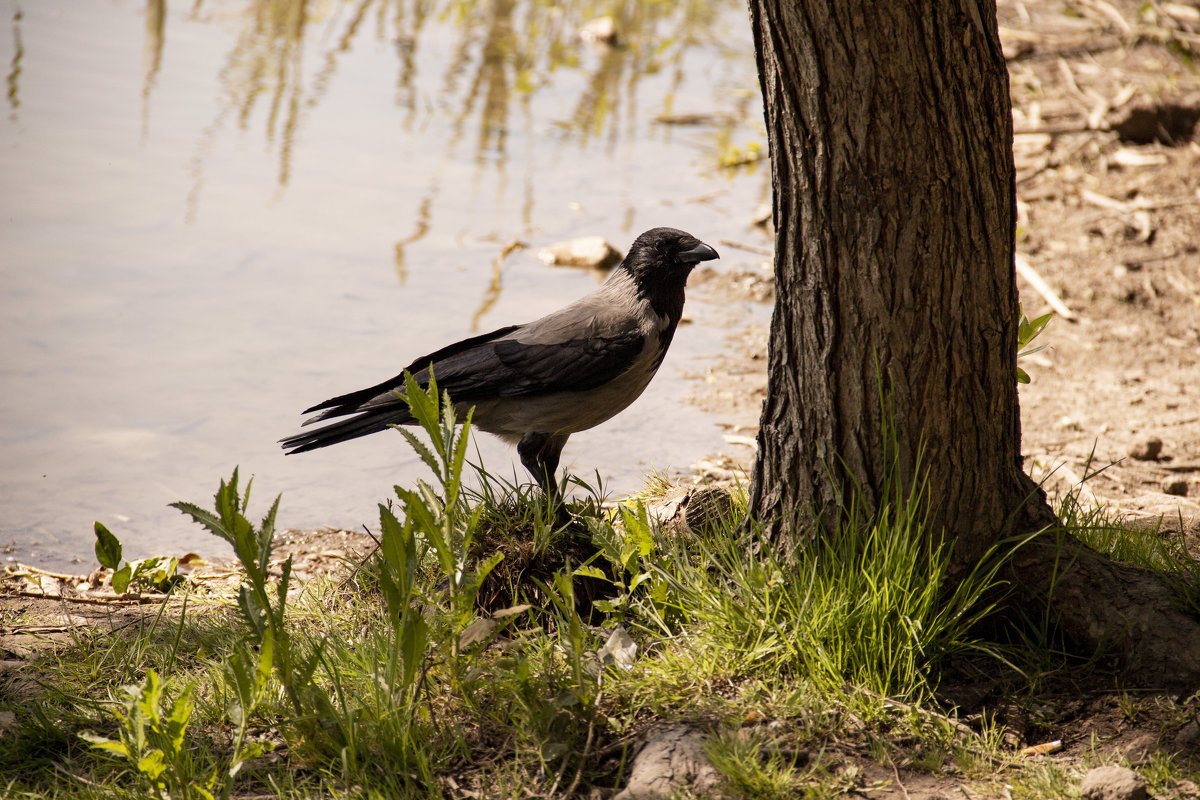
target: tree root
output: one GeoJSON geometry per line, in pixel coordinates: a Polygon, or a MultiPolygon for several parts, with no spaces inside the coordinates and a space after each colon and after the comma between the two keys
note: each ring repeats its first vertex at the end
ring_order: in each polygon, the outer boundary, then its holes
{"type": "Polygon", "coordinates": [[[1114,656],[1119,661],[1124,679],[1141,688],[1158,688],[1192,693],[1200,687],[1200,614],[1186,606],[1178,590],[1163,575],[1147,569],[1114,562],[1066,534],[1040,536],[1019,550],[1011,565],[1012,578],[1026,598],[1027,608],[1046,603],[1068,641],[1085,652],[1114,656]]]}

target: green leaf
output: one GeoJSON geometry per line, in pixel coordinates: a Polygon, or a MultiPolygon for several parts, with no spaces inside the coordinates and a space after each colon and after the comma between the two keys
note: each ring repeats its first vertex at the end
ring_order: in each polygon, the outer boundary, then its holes
{"type": "Polygon", "coordinates": [[[1038,317],[1030,322],[1022,313],[1019,321],[1018,330],[1018,349],[1023,348],[1041,333],[1053,317],[1053,312],[1038,317]]]}
{"type": "Polygon", "coordinates": [[[1021,368],[1017,366],[1017,382],[1020,384],[1029,384],[1031,380],[1028,374],[1021,368]]]}
{"type": "Polygon", "coordinates": [[[214,534],[230,543],[234,544],[233,538],[230,532],[226,530],[220,519],[212,513],[194,504],[181,501],[167,504],[172,507],[193,518],[193,520],[206,528],[214,534]]]}
{"type": "Polygon", "coordinates": [[[121,560],[122,554],[122,547],[117,537],[113,534],[99,521],[94,521],[94,529],[96,537],[95,551],[97,559],[101,565],[110,569],[116,570],[121,560]]]}
{"type": "Polygon", "coordinates": [[[383,564],[378,576],[385,603],[390,613],[395,618],[406,608],[411,594],[411,583],[409,579],[408,550],[404,545],[404,533],[401,526],[389,509],[381,504],[380,511],[382,535],[380,551],[383,557],[383,564]]]}
{"type": "Polygon", "coordinates": [[[446,500],[448,504],[456,502],[469,441],[468,433],[473,415],[474,406],[468,412],[460,430],[455,445],[449,475],[450,481],[446,488],[446,500]]]}
{"type": "Polygon", "coordinates": [[[123,742],[114,740],[88,732],[82,732],[78,735],[90,744],[91,748],[112,752],[123,756],[127,758],[131,756],[128,746],[123,742]]]}
{"type": "Polygon", "coordinates": [[[412,684],[416,682],[419,667],[423,661],[428,640],[428,628],[422,616],[418,611],[406,610],[403,620],[399,639],[402,650],[402,657],[407,683],[412,684]]]}
{"type": "Polygon", "coordinates": [[[417,421],[434,439],[435,448],[440,438],[440,430],[437,418],[437,403],[436,382],[431,371],[428,390],[423,390],[420,385],[410,373],[405,374],[406,387],[403,397],[408,404],[411,412],[417,421]]]}
{"type": "Polygon", "coordinates": [[[260,645],[259,657],[255,677],[255,692],[261,692],[270,676],[274,655],[275,642],[273,633],[269,629],[264,635],[260,645]]]}
{"type": "Polygon", "coordinates": [[[481,562],[476,569],[474,579],[477,583],[481,583],[486,577],[504,558],[504,553],[496,551],[481,562]]]}
{"type": "Polygon", "coordinates": [[[639,554],[644,557],[650,555],[654,548],[654,540],[645,506],[638,502],[635,512],[624,506],[621,507],[622,522],[628,536],[637,547],[639,554]]]}
{"type": "Polygon", "coordinates": [[[139,759],[137,763],[137,767],[140,772],[148,777],[154,782],[166,768],[162,751],[158,749],[153,749],[139,759]]]}
{"type": "Polygon", "coordinates": [[[312,676],[315,672],[317,667],[322,663],[324,652],[329,640],[326,634],[317,644],[313,651],[296,669],[293,678],[294,685],[305,686],[310,684],[312,676]]]}
{"type": "Polygon", "coordinates": [[[159,706],[163,687],[157,672],[149,668],[142,686],[129,686],[131,697],[135,699],[141,712],[156,725],[160,721],[159,706]]]}
{"type": "Polygon", "coordinates": [[[250,587],[244,585],[239,588],[238,602],[245,619],[255,634],[256,641],[262,642],[264,636],[266,611],[259,603],[250,587]]]}
{"type": "Polygon", "coordinates": [[[632,578],[629,584],[629,592],[631,593],[644,581],[652,577],[651,573],[647,572],[640,572],[632,578]]]}
{"type": "Polygon", "coordinates": [[[595,578],[607,581],[608,577],[602,570],[595,566],[591,565],[584,565],[574,569],[574,575],[578,576],[595,578]]]}
{"type": "Polygon", "coordinates": [[[170,735],[170,745],[175,753],[179,753],[184,745],[184,735],[187,731],[187,723],[191,721],[192,711],[197,706],[192,701],[193,686],[188,686],[172,704],[167,715],[167,731],[170,735]]]}
{"type": "Polygon", "coordinates": [[[258,535],[261,538],[268,541],[273,541],[273,537],[276,517],[281,500],[283,494],[279,493],[276,497],[269,511],[262,521],[258,535]]]}
{"type": "Polygon", "coordinates": [[[283,617],[283,611],[286,606],[287,598],[293,566],[293,556],[289,555],[287,559],[282,566],[281,571],[281,578],[277,586],[277,598],[278,602],[277,611],[277,616],[282,623],[283,617]]]}
{"type": "Polygon", "coordinates": [[[132,569],[130,564],[126,563],[123,567],[115,572],[112,577],[111,582],[114,591],[119,594],[125,593],[132,579],[132,569]]]}

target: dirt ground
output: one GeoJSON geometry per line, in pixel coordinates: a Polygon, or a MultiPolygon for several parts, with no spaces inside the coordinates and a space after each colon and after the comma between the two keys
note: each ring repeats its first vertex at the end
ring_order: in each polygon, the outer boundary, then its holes
{"type": "MultiPolygon", "coordinates": [[[[1168,4],[1123,0],[999,0],[999,21],[1012,84],[1017,178],[1019,291],[1029,318],[1054,310],[1056,315],[1036,344],[1046,348],[1020,361],[1033,380],[1020,390],[1026,469],[1053,492],[1067,492],[1102,467],[1081,489],[1082,498],[1109,504],[1132,516],[1168,517],[1167,527],[1196,529],[1200,518],[1200,124],[1200,3],[1168,4]]],[[[693,400],[730,418],[731,451],[697,467],[719,477],[732,463],[747,464],[765,387],[766,329],[734,325],[730,350],[695,391],[693,400]]],[[[770,268],[747,268],[731,275],[705,269],[692,281],[697,295],[772,302],[770,268]]],[[[767,234],[749,232],[743,245],[749,251],[771,246],[767,234]]]]}
{"type": "MultiPolygon", "coordinates": [[[[1200,533],[1200,121],[1200,0],[1176,4],[1129,0],[999,0],[999,21],[1012,84],[1019,215],[1020,294],[1029,318],[1057,308],[1056,316],[1038,342],[1047,348],[1021,362],[1033,381],[1021,389],[1023,448],[1029,471],[1058,493],[1077,487],[1085,476],[1106,467],[1082,486],[1082,496],[1134,516],[1165,517],[1167,529],[1200,533]]],[[[1061,753],[1029,756],[1082,765],[1089,757],[1119,753],[1136,766],[1157,749],[1200,756],[1197,699],[1064,688],[1035,707],[997,707],[985,688],[963,709],[970,714],[987,705],[1009,727],[1016,747],[1061,739],[1061,753]]],[[[729,451],[695,466],[697,472],[720,478],[748,463],[766,379],[766,311],[747,328],[744,314],[728,317],[731,347],[697,383],[692,400],[729,418],[729,451]]],[[[138,616],[134,607],[84,601],[67,603],[18,595],[11,580],[0,611],[0,696],[22,697],[23,667],[38,649],[69,638],[72,628],[87,624],[122,626],[138,616]]],[[[980,797],[955,774],[908,770],[904,761],[886,768],[865,753],[834,744],[830,750],[860,775],[859,784],[895,782],[870,791],[873,798],[980,797]]],[[[371,545],[361,533],[323,531],[288,535],[279,552],[296,554],[299,575],[336,569],[371,545]]],[[[733,273],[699,269],[690,289],[700,296],[749,300],[768,310],[773,296],[768,256],[761,265],[733,273]]],[[[745,241],[724,243],[753,252],[771,246],[768,234],[748,229],[745,241]]],[[[1193,783],[1160,796],[1200,796],[1193,783]]],[[[61,590],[71,582],[47,575],[39,578],[61,590]]],[[[210,572],[215,591],[231,575],[210,572]]],[[[1001,770],[994,796],[1005,796],[1001,770]]]]}

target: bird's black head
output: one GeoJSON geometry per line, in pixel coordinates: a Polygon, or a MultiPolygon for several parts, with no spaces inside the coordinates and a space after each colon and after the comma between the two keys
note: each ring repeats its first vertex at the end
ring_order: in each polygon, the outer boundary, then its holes
{"type": "Polygon", "coordinates": [[[676,318],[682,312],[683,292],[689,274],[699,262],[720,258],[713,248],[686,232],[673,228],[659,227],[648,230],[637,237],[621,265],[634,279],[640,295],[650,300],[658,312],[676,318]]]}

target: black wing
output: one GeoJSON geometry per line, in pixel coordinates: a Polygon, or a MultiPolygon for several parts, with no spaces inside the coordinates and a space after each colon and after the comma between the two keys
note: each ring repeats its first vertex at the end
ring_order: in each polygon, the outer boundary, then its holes
{"type": "MultiPolygon", "coordinates": [[[[645,338],[640,331],[632,330],[607,337],[590,337],[552,343],[530,343],[509,339],[493,342],[432,364],[433,372],[439,385],[457,402],[470,402],[495,397],[516,397],[589,390],[609,382],[631,367],[644,347],[645,338]]],[[[418,377],[423,381],[428,379],[428,369],[418,377]]]]}

